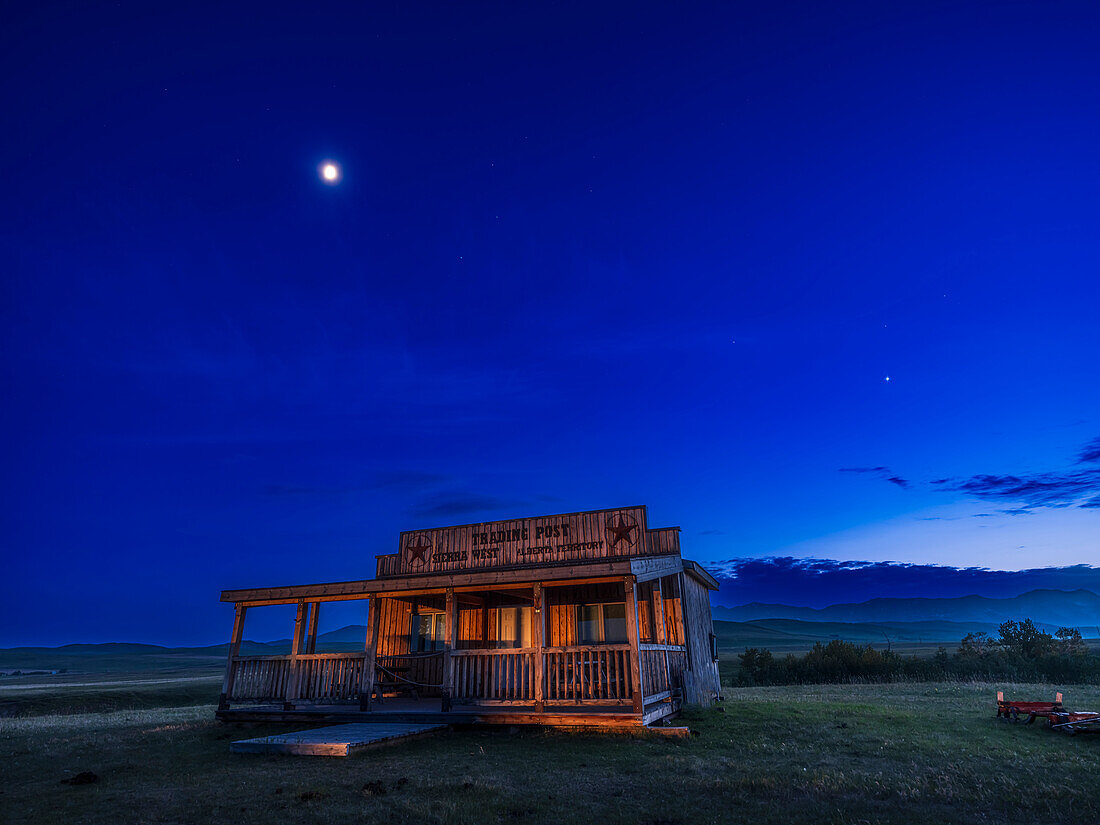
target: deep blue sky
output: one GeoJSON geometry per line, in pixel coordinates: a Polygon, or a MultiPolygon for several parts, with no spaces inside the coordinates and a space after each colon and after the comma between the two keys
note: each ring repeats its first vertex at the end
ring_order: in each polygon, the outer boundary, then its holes
{"type": "MultiPolygon", "coordinates": [[[[404,528],[647,502],[654,525],[682,524],[684,553],[707,563],[769,555],[1016,569],[1100,560],[1100,322],[1100,6],[1094,3],[640,4],[300,4],[294,13],[264,4],[35,4],[5,4],[0,46],[5,127],[0,138],[4,430],[0,644],[117,640],[212,643],[229,632],[220,588],[367,577],[404,528]],[[327,157],[343,165],[342,183],[323,186],[315,169],[327,157]]],[[[822,594],[792,592],[790,601],[821,602],[822,594]]]]}

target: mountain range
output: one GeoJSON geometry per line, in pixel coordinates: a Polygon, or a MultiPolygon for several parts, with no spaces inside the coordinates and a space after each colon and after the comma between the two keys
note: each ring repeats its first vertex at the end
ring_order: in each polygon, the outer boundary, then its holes
{"type": "Polygon", "coordinates": [[[714,619],[738,622],[750,622],[762,619],[789,619],[811,622],[873,623],[892,622],[944,622],[998,624],[1004,621],[1030,619],[1043,625],[1079,627],[1084,635],[1100,635],[1100,595],[1088,590],[1079,589],[1072,591],[1050,590],[1033,590],[1011,598],[991,598],[974,595],[952,598],[879,598],[857,603],[837,604],[822,608],[815,608],[776,604],[751,603],[734,607],[712,607],[714,619]]]}

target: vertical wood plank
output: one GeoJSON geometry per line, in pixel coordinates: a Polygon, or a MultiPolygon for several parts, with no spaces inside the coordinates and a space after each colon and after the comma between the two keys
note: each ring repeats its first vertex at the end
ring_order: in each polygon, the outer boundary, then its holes
{"type": "Polygon", "coordinates": [[[628,576],[624,578],[625,607],[628,641],[630,645],[630,656],[631,684],[633,699],[633,709],[635,713],[641,714],[643,710],[643,701],[641,677],[641,654],[638,621],[638,609],[634,579],[628,576]]]}
{"type": "Polygon", "coordinates": [[[371,597],[368,602],[367,625],[365,639],[365,651],[364,668],[361,680],[360,699],[360,709],[364,711],[370,711],[374,689],[379,633],[381,622],[381,604],[379,598],[371,597]]]}
{"type": "MultiPolygon", "coordinates": [[[[657,644],[663,645],[667,644],[665,612],[662,579],[658,578],[654,584],[652,592],[655,640],[657,644]]],[[[673,689],[667,651],[663,651],[657,658],[662,662],[665,686],[658,686],[657,691],[673,689]]]]}
{"type": "Polygon", "coordinates": [[[687,655],[687,669],[694,673],[696,670],[693,659],[693,645],[689,643],[684,615],[686,606],[685,583],[685,575],[682,571],[676,575],[679,593],[680,611],[679,619],[681,639],[680,643],[685,646],[687,655]]]}
{"type": "Polygon", "coordinates": [[[318,617],[321,602],[315,601],[310,604],[308,627],[307,632],[307,642],[305,648],[306,654],[314,654],[316,651],[316,644],[318,617]]]}
{"type": "Polygon", "coordinates": [[[533,692],[533,698],[535,702],[535,712],[542,713],[544,709],[543,683],[544,679],[544,630],[546,618],[546,596],[541,582],[534,585],[533,596],[532,641],[535,650],[532,670],[533,692]]]}
{"type": "Polygon", "coordinates": [[[234,623],[228,651],[226,671],[219,699],[219,709],[227,709],[229,706],[228,702],[232,695],[234,678],[235,665],[234,661],[239,654],[239,650],[243,634],[244,621],[247,608],[241,604],[235,604],[234,623]]]}
{"type": "Polygon", "coordinates": [[[442,684],[442,710],[445,712],[450,710],[450,700],[453,692],[454,664],[452,653],[454,645],[454,639],[456,620],[456,601],[453,587],[447,587],[445,593],[445,612],[444,627],[445,631],[444,646],[444,664],[442,684]]]}
{"type": "Polygon", "coordinates": [[[292,638],[290,660],[290,671],[284,695],[284,709],[293,710],[293,700],[297,698],[299,692],[298,683],[301,676],[298,659],[300,653],[303,636],[306,605],[306,601],[300,600],[297,603],[294,632],[292,638]]]}

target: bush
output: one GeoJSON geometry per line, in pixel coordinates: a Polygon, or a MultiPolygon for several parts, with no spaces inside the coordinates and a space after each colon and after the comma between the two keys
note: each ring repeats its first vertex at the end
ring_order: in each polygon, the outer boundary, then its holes
{"type": "Polygon", "coordinates": [[[1078,629],[1062,628],[1052,635],[1038,629],[1029,618],[1021,622],[1005,622],[999,628],[999,638],[994,640],[984,633],[970,633],[962,640],[956,653],[951,655],[941,646],[932,657],[905,656],[889,651],[838,640],[817,644],[803,656],[788,655],[779,660],[767,649],[749,648],[739,655],[739,666],[732,683],[744,686],[851,682],[931,681],[949,679],[984,679],[1018,681],[1092,682],[1100,680],[1100,656],[1090,655],[1078,629]]]}

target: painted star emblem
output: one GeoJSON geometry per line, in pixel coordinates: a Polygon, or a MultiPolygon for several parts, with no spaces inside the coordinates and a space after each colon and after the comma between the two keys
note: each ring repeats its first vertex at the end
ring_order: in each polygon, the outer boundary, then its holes
{"type": "Polygon", "coordinates": [[[415,544],[411,543],[406,548],[409,555],[409,562],[421,564],[425,563],[427,553],[431,550],[432,546],[430,542],[423,537],[418,537],[415,544]]]}
{"type": "Polygon", "coordinates": [[[637,525],[629,522],[622,514],[618,514],[618,524],[614,524],[614,518],[608,520],[607,525],[607,531],[613,537],[610,543],[611,547],[615,547],[620,541],[626,541],[628,545],[634,545],[633,531],[637,530],[637,525]]]}

